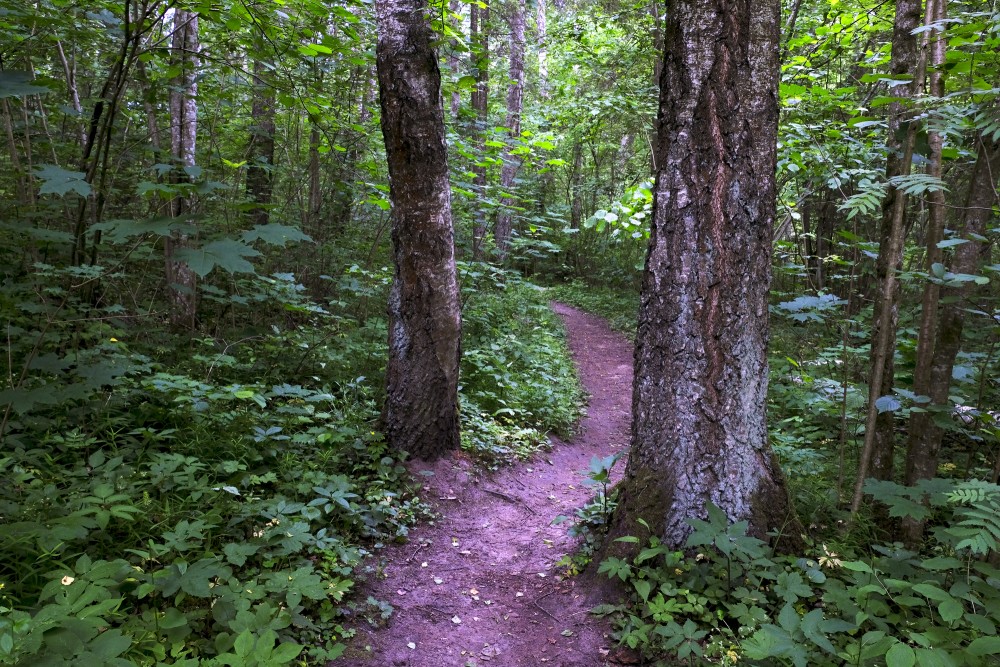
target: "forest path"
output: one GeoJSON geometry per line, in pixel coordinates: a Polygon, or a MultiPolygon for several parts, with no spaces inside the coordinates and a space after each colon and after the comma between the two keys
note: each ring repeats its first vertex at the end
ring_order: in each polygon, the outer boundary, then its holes
{"type": "Polygon", "coordinates": [[[364,592],[392,605],[395,610],[386,627],[372,628],[361,622],[351,650],[332,665],[352,667],[485,667],[605,667],[612,644],[605,621],[591,616],[584,582],[562,578],[555,562],[575,548],[576,540],[567,535],[568,524],[550,525],[558,515],[571,516],[592,497],[594,490],[583,483],[591,458],[618,452],[628,447],[632,380],[632,345],[599,318],[556,302],[552,306],[565,322],[569,344],[584,386],[591,397],[577,436],[567,443],[553,438],[553,450],[495,473],[477,470],[464,456],[450,457],[432,464],[418,463],[410,467],[416,475],[426,474],[425,494],[440,517],[433,523],[412,530],[408,544],[393,546],[382,553],[385,578],[373,580],[364,592]]]}

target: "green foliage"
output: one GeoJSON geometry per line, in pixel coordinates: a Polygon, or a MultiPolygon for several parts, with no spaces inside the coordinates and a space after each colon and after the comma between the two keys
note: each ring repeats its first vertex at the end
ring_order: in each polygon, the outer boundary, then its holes
{"type": "MultiPolygon", "coordinates": [[[[611,472],[620,457],[620,453],[603,457],[593,456],[586,474],[585,485],[598,489],[595,494],[585,505],[578,509],[567,532],[570,536],[582,538],[576,553],[568,554],[559,561],[558,565],[565,567],[569,575],[576,575],[590,563],[594,554],[603,542],[609,529],[612,516],[618,505],[617,496],[617,489],[611,488],[611,472]]],[[[553,525],[558,525],[570,519],[566,516],[560,515],[553,520],[553,525]]]]}
{"type": "MultiPolygon", "coordinates": [[[[28,357],[20,385],[2,393],[9,407],[0,475],[11,482],[0,487],[0,593],[0,664],[170,664],[242,665],[321,664],[342,652],[357,567],[374,545],[403,538],[426,509],[406,484],[401,456],[388,450],[376,427],[387,336],[384,320],[369,314],[369,302],[384,303],[387,274],[354,267],[327,281],[337,297],[318,304],[290,274],[244,278],[232,292],[203,284],[205,302],[225,304],[236,313],[274,314],[270,328],[255,327],[229,340],[202,333],[185,340],[131,329],[128,320],[106,317],[62,288],[69,270],[41,267],[29,288],[64,299],[61,303],[28,305],[15,289],[6,291],[11,324],[27,334],[14,355],[28,357]],[[76,350],[64,349],[75,334],[76,350]]],[[[544,292],[505,273],[472,264],[464,268],[466,309],[463,378],[463,435],[467,448],[493,466],[526,457],[547,444],[546,431],[571,429],[583,399],[560,324],[546,304],[544,292]]],[[[260,233],[284,237],[286,231],[272,227],[260,233]]]]}
{"type": "Polygon", "coordinates": [[[549,288],[549,294],[552,299],[561,301],[602,317],[616,330],[634,337],[638,307],[638,295],[636,291],[614,289],[606,286],[592,285],[577,280],[568,283],[556,285],[549,288]]]}
{"type": "Polygon", "coordinates": [[[546,431],[568,433],[577,422],[583,402],[582,392],[569,353],[561,323],[548,307],[545,292],[506,273],[482,274],[483,265],[463,266],[465,305],[463,309],[462,401],[463,447],[493,464],[525,458],[547,444],[546,431]]]}
{"type": "MultiPolygon", "coordinates": [[[[672,657],[692,663],[819,665],[864,664],[895,666],[908,665],[994,665],[1000,646],[995,637],[1000,611],[995,591],[1000,581],[1000,571],[976,557],[997,546],[997,502],[1000,486],[932,479],[920,490],[939,511],[933,532],[935,540],[924,555],[893,545],[872,547],[871,551],[852,560],[821,545],[811,557],[778,556],[767,544],[746,534],[747,523],[729,524],[721,511],[711,505],[706,520],[694,520],[685,553],[664,548],[654,536],[630,563],[617,558],[603,561],[599,571],[624,583],[629,595],[624,605],[598,607],[594,612],[615,614],[618,640],[652,658],[672,657]]],[[[906,504],[913,491],[895,484],[871,488],[901,516],[924,517],[923,506],[906,504]]]]}

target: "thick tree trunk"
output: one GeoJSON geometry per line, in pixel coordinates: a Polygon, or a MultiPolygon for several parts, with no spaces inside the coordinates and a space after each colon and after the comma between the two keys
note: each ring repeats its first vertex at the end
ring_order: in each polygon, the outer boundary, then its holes
{"type": "Polygon", "coordinates": [[[453,240],[448,167],[438,61],[431,44],[432,35],[423,0],[378,0],[376,4],[378,26],[377,65],[382,115],[381,121],[389,168],[395,274],[389,301],[389,353],[384,424],[389,443],[395,448],[429,460],[459,447],[458,386],[461,320],[453,240]]]}
{"type": "Polygon", "coordinates": [[[510,38],[510,52],[509,69],[510,83],[507,99],[507,113],[506,126],[509,131],[509,140],[503,156],[500,183],[503,194],[494,230],[494,238],[500,260],[504,259],[508,253],[513,229],[513,207],[516,200],[512,195],[515,179],[521,163],[520,159],[513,151],[520,137],[524,86],[525,32],[526,28],[525,13],[525,0],[513,0],[509,18],[510,38]]]}
{"type": "Polygon", "coordinates": [[[691,531],[688,519],[705,517],[708,503],[718,505],[732,521],[748,520],[753,534],[763,537],[770,529],[790,529],[797,540],[797,526],[782,473],[769,447],[766,419],[768,319],[767,297],[771,271],[771,233],[775,216],[779,3],[775,0],[685,0],[671,3],[666,15],[664,64],[659,111],[660,150],[652,228],[642,285],[635,358],[632,446],[612,535],[635,534],[637,518],[644,518],[668,546],[681,547],[691,531]]]}
{"type": "MultiPolygon", "coordinates": [[[[876,278],[878,289],[875,300],[871,341],[872,357],[864,444],[861,453],[851,506],[852,515],[857,512],[862,502],[864,480],[868,477],[885,480],[893,477],[895,440],[894,427],[894,413],[890,411],[879,412],[876,405],[877,398],[891,394],[894,386],[894,358],[898,317],[899,284],[895,274],[901,268],[904,246],[904,220],[907,198],[903,190],[889,186],[883,205],[878,258],[876,262],[876,278]]],[[[898,86],[901,95],[913,97],[921,86],[925,67],[919,65],[917,38],[912,33],[920,25],[921,0],[897,0],[890,67],[892,76],[913,78],[910,86],[898,86]]],[[[903,125],[902,120],[910,107],[896,102],[889,108],[886,179],[910,174],[916,128],[911,124],[903,125]]]]}
{"type": "MultiPolygon", "coordinates": [[[[175,8],[172,40],[173,64],[180,68],[180,72],[172,81],[169,105],[171,122],[171,154],[175,162],[175,183],[187,182],[190,177],[182,168],[196,166],[197,110],[197,72],[199,64],[198,14],[175,8]]],[[[176,250],[188,246],[191,241],[187,233],[176,233],[165,238],[165,269],[171,306],[171,321],[175,326],[193,328],[196,316],[196,275],[185,262],[175,259],[176,250]]],[[[172,216],[182,218],[191,214],[191,202],[187,197],[176,196],[172,203],[172,216]]]]}
{"type": "MultiPolygon", "coordinates": [[[[485,149],[485,135],[488,119],[489,73],[489,35],[488,31],[489,1],[487,0],[484,7],[480,7],[478,3],[471,3],[470,20],[470,41],[472,48],[473,75],[476,79],[476,85],[471,94],[471,105],[475,113],[475,138],[476,152],[482,160],[485,149]]],[[[485,204],[487,184],[486,167],[482,164],[474,164],[472,170],[475,176],[473,181],[478,198],[475,208],[473,232],[473,258],[478,261],[483,259],[484,255],[483,245],[487,234],[487,218],[485,204]]]]}
{"type": "Polygon", "coordinates": [[[258,59],[253,63],[253,92],[249,149],[249,164],[246,183],[247,197],[254,206],[249,212],[250,221],[256,225],[268,224],[273,190],[273,170],[275,150],[275,98],[274,89],[269,82],[269,69],[265,63],[258,59]]]}

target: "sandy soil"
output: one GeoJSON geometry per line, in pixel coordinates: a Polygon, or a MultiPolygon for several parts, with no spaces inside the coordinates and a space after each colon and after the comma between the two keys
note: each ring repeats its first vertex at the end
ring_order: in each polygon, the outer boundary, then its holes
{"type": "Polygon", "coordinates": [[[570,516],[594,494],[583,482],[591,458],[621,451],[628,446],[632,373],[632,346],[601,319],[555,302],[552,307],[566,323],[571,350],[591,400],[577,436],[570,442],[553,441],[553,449],[529,461],[495,473],[479,470],[461,455],[431,464],[416,463],[411,469],[425,481],[425,494],[440,517],[432,524],[413,530],[409,543],[390,547],[379,556],[385,561],[384,578],[374,578],[359,591],[391,604],[396,609],[385,628],[361,627],[347,655],[331,664],[341,667],[459,667],[493,665],[505,667],[605,667],[615,651],[605,622],[587,613],[595,602],[583,579],[563,578],[555,563],[575,547],[575,540],[567,535],[568,524],[550,525],[557,515],[570,516]]]}

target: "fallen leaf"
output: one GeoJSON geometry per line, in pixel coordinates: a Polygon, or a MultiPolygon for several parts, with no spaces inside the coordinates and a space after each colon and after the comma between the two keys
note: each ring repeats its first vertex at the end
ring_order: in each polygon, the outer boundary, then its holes
{"type": "Polygon", "coordinates": [[[416,648],[416,644],[413,642],[409,642],[406,646],[412,650],[413,650],[416,648]]]}
{"type": "Polygon", "coordinates": [[[456,615],[452,617],[451,621],[455,624],[459,624],[463,623],[459,616],[456,615]]]}
{"type": "Polygon", "coordinates": [[[568,629],[561,631],[561,635],[566,637],[570,637],[574,635],[573,631],[568,629]]]}
{"type": "Polygon", "coordinates": [[[439,577],[434,577],[433,580],[435,584],[439,585],[443,584],[443,579],[439,577]]]}
{"type": "Polygon", "coordinates": [[[469,594],[474,596],[479,594],[479,592],[476,588],[472,588],[469,590],[469,594]]]}

